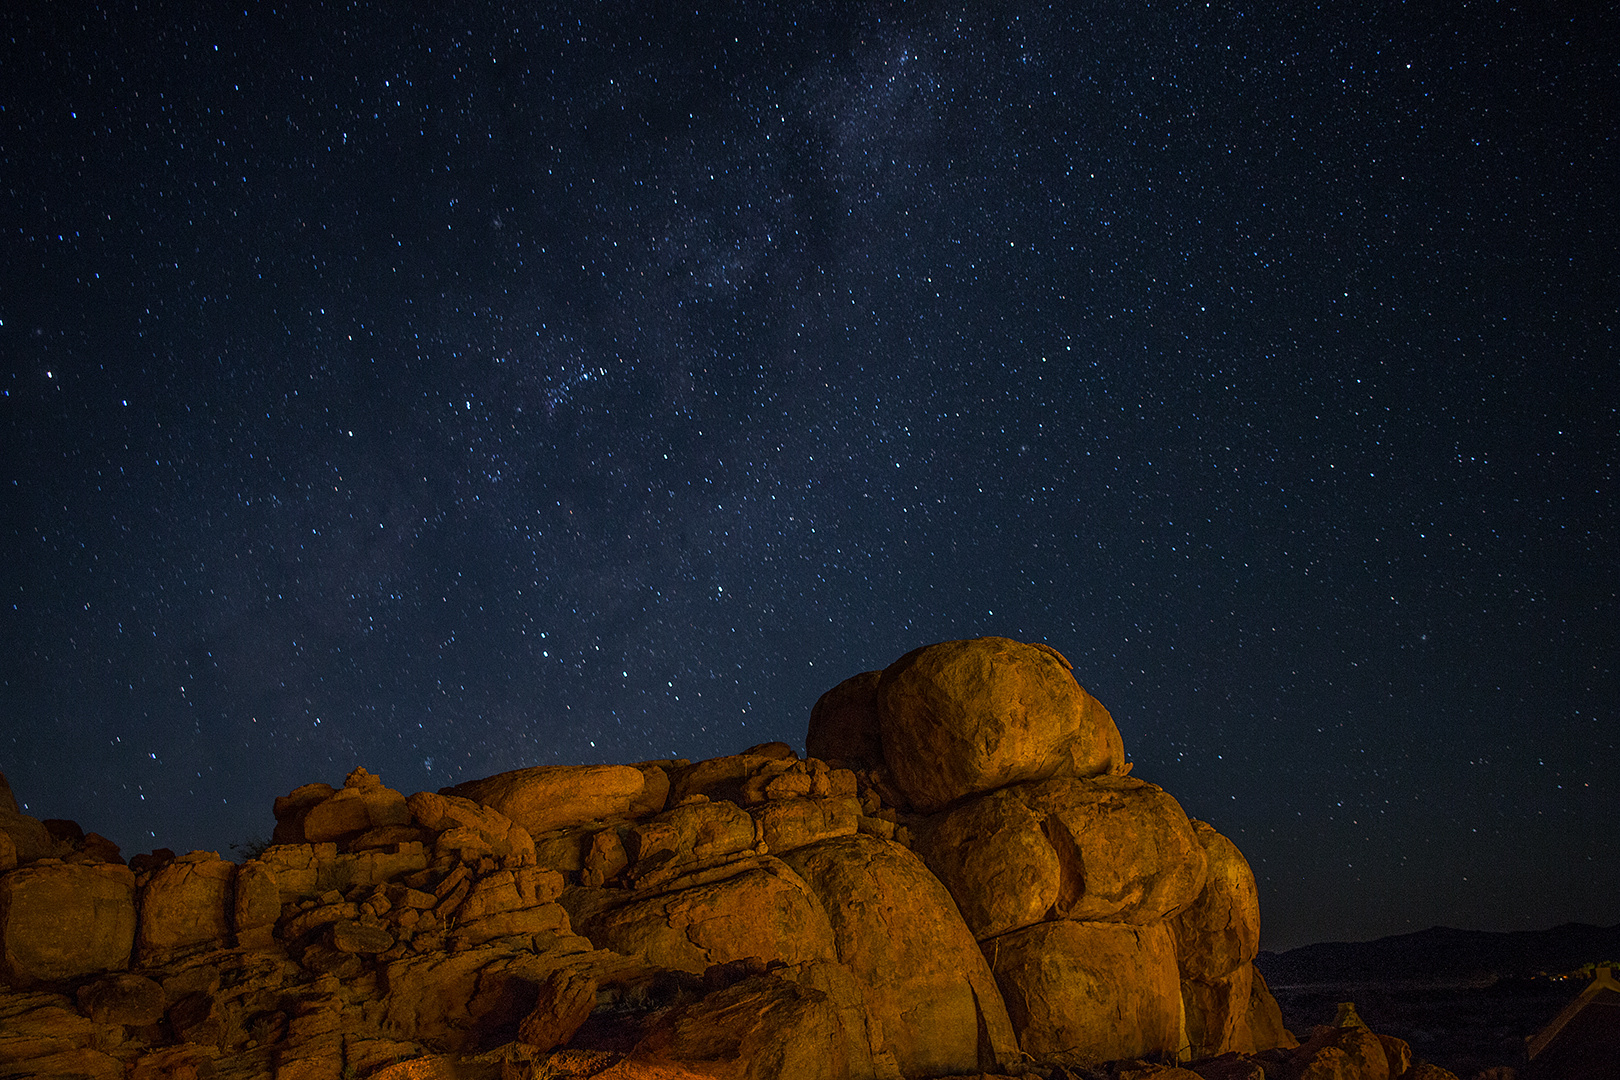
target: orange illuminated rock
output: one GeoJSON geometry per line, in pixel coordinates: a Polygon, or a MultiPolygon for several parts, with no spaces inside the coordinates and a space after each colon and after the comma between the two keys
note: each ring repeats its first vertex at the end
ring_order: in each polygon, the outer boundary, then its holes
{"type": "Polygon", "coordinates": [[[137,953],[141,966],[156,966],[187,952],[222,946],[228,943],[234,920],[233,885],[237,867],[232,863],[220,859],[216,853],[196,851],[175,860],[150,874],[140,890],[140,920],[137,953]]]}
{"type": "Polygon", "coordinates": [[[1056,1056],[1073,1063],[1092,1064],[1113,1060],[1175,1055],[1185,1043],[1179,980],[1170,932],[1163,922],[1146,926],[1058,920],[1011,932],[983,944],[1023,1050],[1039,1059],[1056,1056]]]}
{"type": "Polygon", "coordinates": [[[890,1054],[906,1076],[976,1071],[1017,1057],[1017,1043],[994,980],[948,892],[913,853],[898,844],[864,835],[834,838],[787,853],[784,858],[816,892],[830,920],[837,945],[837,958],[860,980],[874,1028],[874,1051],[890,1054]]]}
{"type": "Polygon", "coordinates": [[[1052,648],[995,637],[933,644],[907,654],[884,669],[877,688],[883,757],[895,782],[919,811],[934,812],[966,796],[1020,782],[1056,776],[1092,776],[1125,771],[1122,741],[1109,712],[1076,683],[1067,661],[1052,648]]]}
{"type": "Polygon", "coordinates": [[[713,964],[752,957],[796,963],[835,958],[833,934],[820,902],[798,875],[777,859],[765,856],[734,875],[585,915],[574,928],[598,947],[641,957],[658,966],[700,974],[713,964]]]}
{"type": "Polygon", "coordinates": [[[128,968],[136,931],[135,876],[127,867],[116,864],[69,864],[45,860],[20,867],[0,876],[0,973],[15,986],[66,979],[128,968]]]}
{"type": "Polygon", "coordinates": [[[627,814],[644,793],[647,781],[641,769],[624,765],[589,765],[585,766],[545,766],[516,770],[442,789],[440,794],[461,796],[495,809],[533,836],[599,819],[627,814]]]}
{"type": "Polygon", "coordinates": [[[850,1076],[836,1011],[825,993],[768,975],[760,975],[709,994],[696,1003],[665,1010],[636,1045],[630,1060],[646,1064],[669,1062],[715,1080],[787,1080],[846,1080],[850,1076]]]}
{"type": "Polygon", "coordinates": [[[380,779],[363,768],[357,768],[346,778],[344,788],[309,808],[303,820],[304,838],[311,843],[321,843],[356,835],[381,826],[407,825],[411,819],[404,794],[384,786],[380,779]]]}
{"type": "Polygon", "coordinates": [[[1146,924],[1162,920],[1192,903],[1204,885],[1206,856],[1189,820],[1173,798],[1156,786],[1131,777],[1104,776],[1087,779],[1063,777],[1006,788],[964,803],[944,815],[918,843],[925,860],[951,891],[975,935],[983,940],[1049,918],[1146,924]]]}
{"type": "Polygon", "coordinates": [[[1228,1051],[1253,1052],[1256,1048],[1248,1020],[1254,980],[1253,958],[1258,954],[1259,930],[1258,896],[1252,870],[1236,846],[1206,823],[1195,821],[1193,827],[1206,855],[1208,867],[1204,887],[1195,901],[1172,920],[1192,1051],[1196,1057],[1214,1056],[1228,1051]]]}
{"type": "Polygon", "coordinates": [[[1317,1025],[1310,1039],[1295,1050],[1289,1061],[1289,1076],[1294,1080],[1390,1080],[1389,1060],[1383,1044],[1378,1036],[1363,1025],[1341,1027],[1317,1025]]]}

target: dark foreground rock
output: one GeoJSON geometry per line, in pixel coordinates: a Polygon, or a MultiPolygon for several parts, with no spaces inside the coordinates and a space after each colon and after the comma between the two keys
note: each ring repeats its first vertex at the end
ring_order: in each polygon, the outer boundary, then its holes
{"type": "Polygon", "coordinates": [[[1372,1033],[1317,1031],[1299,1047],[1253,964],[1259,924],[1252,873],[1235,846],[1156,786],[1128,776],[1117,727],[1054,649],[996,638],[931,646],[834,688],[811,715],[808,759],[777,742],[708,761],[528,768],[409,797],[360,767],[337,786],[315,781],[276,800],[274,843],[241,864],[208,852],[151,852],[124,863],[115,846],[70,822],[39,822],[0,800],[0,1076],[313,1080],[548,1077],[875,1080],[949,1075],[1135,1078],[1326,1076],[1388,1080],[1409,1064],[1372,1033]]]}

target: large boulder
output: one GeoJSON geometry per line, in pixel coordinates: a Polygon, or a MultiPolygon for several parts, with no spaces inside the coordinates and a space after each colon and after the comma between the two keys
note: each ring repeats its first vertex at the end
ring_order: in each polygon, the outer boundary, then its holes
{"type": "Polygon", "coordinates": [[[599,819],[628,814],[643,796],[648,783],[642,770],[628,765],[588,765],[584,766],[543,766],[516,770],[442,789],[439,794],[460,796],[493,808],[527,831],[530,837],[599,819]]]}
{"type": "Polygon", "coordinates": [[[1256,1050],[1248,1019],[1254,979],[1253,959],[1258,954],[1259,932],[1258,895],[1251,867],[1234,844],[1205,822],[1193,821],[1193,827],[1207,858],[1205,885],[1196,900],[1171,921],[1181,976],[1188,1031],[1194,1057],[1208,1057],[1231,1051],[1248,1053],[1256,1050]]]}
{"type": "Polygon", "coordinates": [[[813,758],[842,762],[859,768],[869,768],[883,764],[877,689],[883,671],[868,671],[848,678],[823,694],[812,708],[806,738],[806,753],[813,758]]]}
{"type": "Polygon", "coordinates": [[[6,865],[0,865],[0,870],[8,869],[12,866],[29,863],[42,858],[51,857],[54,853],[54,843],[43,822],[35,818],[0,804],[0,832],[4,837],[0,844],[7,844],[12,854],[6,865]]]}
{"type": "Polygon", "coordinates": [[[700,974],[712,965],[751,957],[795,963],[835,959],[833,932],[821,903],[800,877],[779,860],[768,856],[750,860],[740,872],[687,888],[590,911],[575,907],[578,918],[574,929],[598,947],[642,957],[654,965],[700,974]]]}
{"type": "Polygon", "coordinates": [[[853,972],[862,985],[873,1026],[874,1049],[891,1054],[900,1071],[907,1076],[980,1071],[1017,1057],[1017,1043],[994,979],[948,892],[912,852],[893,842],[866,835],[838,837],[794,850],[783,856],[821,900],[831,922],[839,961],[853,972]]]}
{"type": "Polygon", "coordinates": [[[1058,920],[1021,929],[983,943],[983,948],[998,981],[1023,1050],[1038,1059],[1053,1059],[1084,1065],[1129,1058],[1157,1058],[1176,1055],[1186,1043],[1180,989],[1171,932],[1163,922],[1146,926],[1058,920]]]}
{"type": "Polygon", "coordinates": [[[1177,802],[1159,787],[1129,776],[1102,776],[1088,779],[1064,777],[1010,787],[961,804],[945,814],[917,840],[922,856],[950,890],[975,936],[983,940],[1051,918],[1153,924],[1192,904],[1204,885],[1207,858],[1192,825],[1177,802]]]}
{"type": "Polygon", "coordinates": [[[140,917],[137,944],[138,961],[142,967],[158,966],[188,952],[229,945],[234,919],[234,883],[237,867],[212,852],[196,851],[162,866],[145,879],[140,890],[140,917]]]}
{"type": "Polygon", "coordinates": [[[26,986],[38,982],[62,980],[128,968],[136,931],[135,876],[126,866],[108,863],[70,864],[43,859],[0,876],[0,973],[14,985],[26,986]]]}
{"type": "Polygon", "coordinates": [[[1204,821],[1192,821],[1192,827],[1206,856],[1206,871],[1203,889],[1192,904],[1175,916],[1172,926],[1176,940],[1178,963],[1185,978],[1216,980],[1253,961],[1258,953],[1260,925],[1257,888],[1252,870],[1237,846],[1204,821]]]}
{"type": "Polygon", "coordinates": [[[1055,776],[1092,776],[1126,770],[1121,737],[1108,711],[1076,682],[1067,660],[1053,648],[994,637],[934,644],[906,654],[884,670],[877,687],[883,757],[895,782],[918,810],[932,813],[964,797],[1015,783],[1055,776]]]}
{"type": "Polygon", "coordinates": [[[373,828],[406,825],[411,820],[405,797],[401,792],[385,787],[379,777],[360,767],[352,771],[345,780],[344,788],[315,804],[304,813],[302,826],[305,842],[322,843],[359,835],[373,828]]]}
{"type": "Polygon", "coordinates": [[[464,797],[419,791],[408,798],[407,805],[411,818],[424,828],[438,834],[452,834],[452,842],[459,829],[468,834],[468,838],[487,848],[493,856],[512,865],[527,865],[535,862],[535,845],[529,832],[498,811],[464,797]]]}
{"type": "Polygon", "coordinates": [[[633,1051],[632,1060],[650,1063],[674,1062],[715,1080],[849,1080],[851,1073],[844,1049],[838,1012],[824,992],[770,975],[758,975],[705,995],[700,1001],[664,1010],[654,1017],[633,1051]]]}

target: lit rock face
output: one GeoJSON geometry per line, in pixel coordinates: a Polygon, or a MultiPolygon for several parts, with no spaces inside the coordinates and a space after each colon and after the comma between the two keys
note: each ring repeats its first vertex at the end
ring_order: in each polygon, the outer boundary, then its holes
{"type": "Polygon", "coordinates": [[[1179,976],[1170,932],[1163,922],[1147,926],[1056,920],[1000,936],[982,946],[1003,994],[1022,1049],[1031,1056],[1086,1064],[1128,1058],[1172,1056],[1185,1044],[1179,976]]]}
{"type": "Polygon", "coordinates": [[[17,986],[74,978],[128,968],[136,931],[135,876],[127,867],[114,864],[72,864],[43,859],[0,876],[0,974],[17,986]]]}
{"type": "Polygon", "coordinates": [[[906,1076],[970,1072],[1015,1058],[1017,1045],[993,978],[948,893],[912,852],[892,842],[865,835],[832,839],[791,852],[784,858],[812,888],[826,909],[837,945],[837,958],[855,974],[865,993],[869,1013],[884,1042],[874,1048],[890,1054],[906,1076]]]}
{"type": "Polygon", "coordinates": [[[641,899],[586,916],[576,928],[599,947],[643,957],[657,966],[701,974],[711,965],[754,957],[791,963],[835,959],[833,932],[820,902],[798,875],[777,859],[765,856],[737,874],[641,899]]]}
{"type": "Polygon", "coordinates": [[[535,836],[548,831],[578,825],[591,820],[626,814],[642,799],[648,785],[642,770],[628,765],[591,765],[587,766],[547,766],[517,770],[455,786],[440,793],[461,796],[494,809],[535,836]]]}
{"type": "Polygon", "coordinates": [[[1057,776],[1092,776],[1125,771],[1120,734],[1107,710],[1077,684],[1066,660],[1052,648],[991,637],[931,645],[909,653],[884,669],[876,690],[883,758],[897,785],[920,812],[935,812],[964,797],[1019,782],[1057,776]]]}
{"type": "MultiPolygon", "coordinates": [[[[1021,1063],[1090,1068],[1115,1059],[1270,1050],[1270,1057],[1222,1059],[1232,1067],[1358,1077],[1377,1066],[1360,1034],[1323,1036],[1291,1059],[1280,1048],[1297,1046],[1252,962],[1259,935],[1253,876],[1237,849],[1155,786],[1127,776],[1117,729],[1053,649],[992,638],[930,646],[834,686],[812,710],[806,760],[781,742],[706,761],[522,769],[409,798],[358,768],[342,784],[308,783],[276,800],[273,844],[239,867],[210,853],[137,855],[126,868],[113,844],[70,823],[23,816],[0,778],[0,977],[0,1074],[134,1078],[199,1075],[338,1080],[345,1074],[395,1080],[479,1075],[881,1080],[1014,1071],[1021,1063]]],[[[1137,1063],[1109,1074],[1185,1079],[1189,1072],[1137,1063]]]]}
{"type": "Polygon", "coordinates": [[[1192,825],[1207,856],[1206,882],[1196,901],[1175,917],[1171,924],[1182,981],[1190,1044],[1195,1057],[1212,1056],[1229,1051],[1252,1052],[1257,1046],[1248,1021],[1255,976],[1252,962],[1258,953],[1259,931],[1258,895],[1251,867],[1233,843],[1206,823],[1194,821],[1192,825]]]}
{"type": "Polygon", "coordinates": [[[234,918],[233,885],[238,870],[234,863],[220,859],[215,853],[198,851],[175,860],[147,875],[140,888],[140,913],[137,953],[140,966],[158,966],[188,953],[229,945],[234,918]]]}
{"type": "Polygon", "coordinates": [[[1173,798],[1156,786],[1131,777],[1105,776],[1088,779],[1066,777],[1009,787],[966,802],[944,814],[919,845],[925,860],[951,891],[975,935],[982,940],[1050,918],[1147,924],[1161,920],[1191,904],[1204,886],[1206,855],[1189,820],[1173,798]]]}

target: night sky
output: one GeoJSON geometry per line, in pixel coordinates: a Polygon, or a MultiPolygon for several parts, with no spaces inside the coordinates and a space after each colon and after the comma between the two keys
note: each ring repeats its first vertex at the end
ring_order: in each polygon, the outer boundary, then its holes
{"type": "Polygon", "coordinates": [[[1617,17],[1595,5],[1342,5],[1299,18],[1262,5],[788,4],[350,5],[8,3],[0,13],[0,411],[6,440],[0,767],[32,815],[73,818],[124,847],[220,850],[270,834],[273,796],[363,765],[407,794],[526,765],[714,756],[773,739],[802,746],[809,708],[826,688],[931,641],[993,634],[1052,644],[1116,718],[1138,774],[1234,839],[1255,865],[1268,948],[1449,926],[1487,930],[1620,922],[1620,564],[1615,473],[1620,441],[1617,17]]]}

